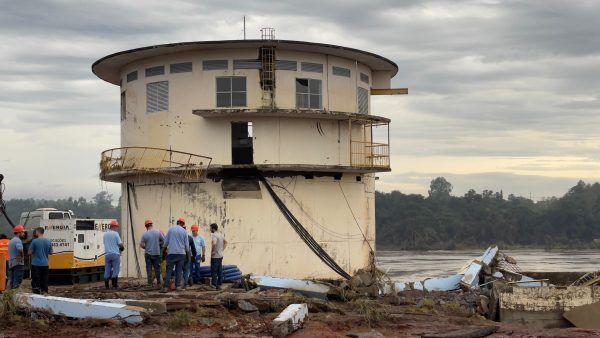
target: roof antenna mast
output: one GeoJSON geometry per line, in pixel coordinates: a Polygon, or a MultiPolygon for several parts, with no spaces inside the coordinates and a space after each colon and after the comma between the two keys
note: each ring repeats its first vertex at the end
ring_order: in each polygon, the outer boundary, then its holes
{"type": "Polygon", "coordinates": [[[243,19],[243,37],[245,41],[246,39],[246,18],[244,14],[243,19]]]}

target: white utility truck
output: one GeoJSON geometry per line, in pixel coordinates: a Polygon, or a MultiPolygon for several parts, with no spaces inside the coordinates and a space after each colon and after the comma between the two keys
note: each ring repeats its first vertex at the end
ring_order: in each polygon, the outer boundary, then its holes
{"type": "Polygon", "coordinates": [[[105,261],[104,255],[103,234],[109,226],[111,219],[75,219],[72,211],[62,211],[52,208],[41,208],[28,212],[22,212],[20,222],[26,229],[28,238],[33,238],[33,230],[40,226],[44,228],[46,237],[52,242],[53,254],[49,256],[49,279],[52,284],[74,284],[103,280],[104,265],[105,261]]]}

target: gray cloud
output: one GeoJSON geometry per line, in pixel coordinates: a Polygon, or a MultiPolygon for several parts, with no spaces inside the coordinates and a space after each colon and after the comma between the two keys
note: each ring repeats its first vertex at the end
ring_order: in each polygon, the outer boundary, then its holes
{"type": "MultiPolygon", "coordinates": [[[[590,0],[568,1],[549,0],[517,1],[476,0],[448,1],[437,0],[407,1],[296,1],[148,1],[112,2],[104,1],[3,1],[0,13],[0,121],[0,170],[10,173],[27,193],[47,196],[73,194],[92,195],[98,189],[96,161],[100,150],[118,145],[118,97],[116,88],[97,79],[90,71],[90,65],[98,58],[117,51],[154,44],[196,40],[239,39],[242,35],[241,16],[247,15],[248,38],[257,38],[260,26],[276,27],[278,38],[338,44],[379,53],[395,61],[400,69],[393,85],[409,88],[409,96],[372,99],[374,113],[392,118],[391,134],[393,156],[398,159],[423,157],[452,156],[458,161],[465,157],[527,157],[554,156],[554,161],[575,156],[589,160],[588,169],[596,168],[600,149],[600,77],[598,71],[600,67],[600,2],[590,0]],[[79,172],[68,172],[72,182],[55,183],[61,188],[33,180],[38,173],[21,170],[23,163],[31,164],[22,154],[35,154],[44,143],[60,148],[60,156],[71,156],[92,162],[79,172]],[[76,147],[84,144],[86,154],[76,147]]],[[[525,190],[538,191],[537,195],[557,194],[576,178],[540,178],[520,181],[525,190]]],[[[387,182],[380,181],[381,189],[410,180],[411,163],[402,162],[401,175],[385,175],[387,182]]],[[[512,184],[510,179],[488,173],[473,178],[483,186],[486,181],[512,184]]],[[[55,181],[64,180],[65,165],[57,163],[53,173],[44,173],[55,181]]],[[[541,169],[540,165],[506,164],[514,170],[541,169]]],[[[563,167],[551,166],[545,168],[549,175],[563,167]]],[[[581,169],[586,166],[579,163],[566,164],[581,169]]],[[[457,175],[457,182],[467,179],[457,175]]]]}

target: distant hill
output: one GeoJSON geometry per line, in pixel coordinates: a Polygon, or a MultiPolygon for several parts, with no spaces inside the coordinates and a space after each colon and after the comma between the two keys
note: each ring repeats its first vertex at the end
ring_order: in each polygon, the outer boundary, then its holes
{"type": "Polygon", "coordinates": [[[530,199],[510,195],[505,199],[502,192],[484,191],[480,193],[470,189],[464,196],[451,196],[452,185],[441,176],[432,181],[428,197],[412,194],[408,195],[397,191],[389,193],[376,192],[376,234],[378,249],[391,250],[460,249],[485,247],[491,244],[497,244],[504,248],[509,247],[562,248],[600,248],[600,183],[588,184],[581,180],[560,198],[550,198],[535,203],[530,199]]]}

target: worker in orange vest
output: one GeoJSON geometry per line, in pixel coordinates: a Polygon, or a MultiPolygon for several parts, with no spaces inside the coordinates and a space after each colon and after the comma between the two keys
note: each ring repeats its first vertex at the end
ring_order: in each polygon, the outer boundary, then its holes
{"type": "Polygon", "coordinates": [[[0,264],[1,263],[3,262],[4,266],[0,268],[0,272],[3,269],[4,272],[1,275],[4,277],[3,280],[0,280],[0,291],[4,290],[6,285],[7,280],[8,262],[9,258],[8,251],[8,246],[10,241],[6,235],[4,234],[0,234],[0,255],[3,255],[3,259],[0,260],[0,264]]]}

